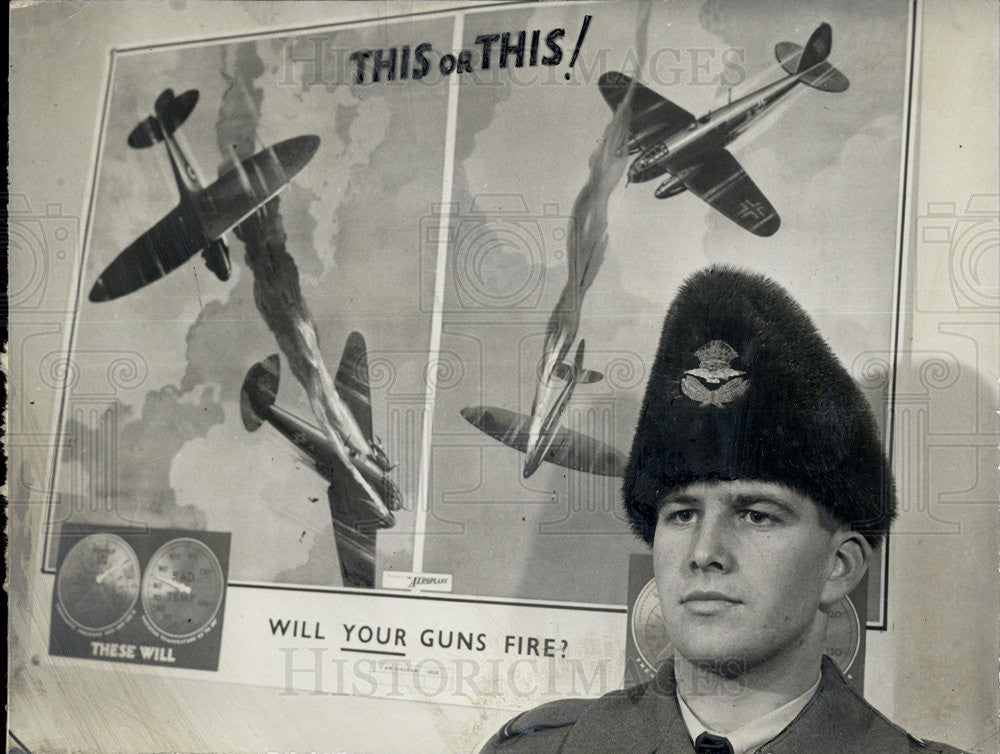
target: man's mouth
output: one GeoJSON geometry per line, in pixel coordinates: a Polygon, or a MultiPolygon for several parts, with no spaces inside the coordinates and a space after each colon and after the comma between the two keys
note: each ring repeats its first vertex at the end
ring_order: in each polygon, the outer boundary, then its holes
{"type": "Polygon", "coordinates": [[[728,609],[742,602],[737,598],[718,591],[693,591],[684,595],[680,601],[689,612],[700,615],[712,615],[728,609]]]}

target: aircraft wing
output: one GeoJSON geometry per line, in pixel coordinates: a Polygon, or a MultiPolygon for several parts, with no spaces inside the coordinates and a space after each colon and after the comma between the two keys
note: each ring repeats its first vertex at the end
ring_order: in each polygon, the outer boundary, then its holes
{"type": "Polygon", "coordinates": [[[759,236],[769,236],[774,234],[780,226],[780,218],[774,208],[731,153],[723,148],[703,155],[700,161],[683,180],[685,187],[727,217],[745,229],[759,236]]]}
{"type": "MultiPolygon", "coordinates": [[[[696,121],[694,115],[641,84],[635,81],[629,128],[636,146],[640,149],[647,149],[665,134],[682,130],[696,121]]],[[[598,86],[606,102],[614,111],[625,96],[631,79],[620,72],[609,72],[599,77],[598,86]]]]}
{"type": "Polygon", "coordinates": [[[370,395],[370,388],[365,340],[361,333],[355,331],[351,333],[347,339],[335,379],[335,385],[338,393],[348,406],[368,441],[372,442],[372,415],[370,395]]]}
{"type": "Polygon", "coordinates": [[[272,198],[288,184],[290,180],[302,170],[319,147],[319,136],[304,135],[283,141],[256,154],[222,176],[203,191],[199,200],[199,210],[204,231],[208,238],[214,240],[233,227],[272,198]]]}
{"type": "Polygon", "coordinates": [[[196,218],[184,209],[183,205],[179,205],[122,251],[99,276],[89,294],[89,299],[95,302],[111,300],[133,292],[155,281],[181,265],[201,250],[207,244],[196,218]]]}
{"type": "MultiPolygon", "coordinates": [[[[553,441],[543,460],[571,469],[602,476],[623,477],[627,460],[621,452],[597,439],[561,426],[556,431],[553,441]]],[[[465,419],[485,433],[505,444],[522,452],[526,452],[530,417],[510,410],[489,406],[479,406],[464,408],[461,413],[465,419]]]]}
{"type": "Polygon", "coordinates": [[[376,535],[380,526],[378,520],[373,514],[372,504],[366,494],[346,468],[339,468],[333,472],[328,494],[338,558],[344,586],[360,588],[373,588],[375,584],[375,569],[376,535]]]}

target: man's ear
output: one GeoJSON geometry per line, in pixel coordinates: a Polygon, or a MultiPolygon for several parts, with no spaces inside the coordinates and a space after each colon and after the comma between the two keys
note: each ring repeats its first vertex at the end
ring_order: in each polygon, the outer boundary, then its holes
{"type": "Polygon", "coordinates": [[[865,574],[871,561],[872,547],[864,536],[843,526],[833,535],[835,548],[831,554],[831,563],[821,597],[821,609],[829,608],[851,592],[865,574]]]}

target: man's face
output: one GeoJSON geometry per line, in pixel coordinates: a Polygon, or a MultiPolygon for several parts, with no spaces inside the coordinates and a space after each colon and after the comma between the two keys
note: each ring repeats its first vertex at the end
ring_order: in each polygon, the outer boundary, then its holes
{"type": "Polygon", "coordinates": [[[822,528],[819,508],[810,499],[779,484],[750,480],[693,483],[665,497],[660,506],[653,546],[654,570],[664,621],[676,651],[691,662],[731,665],[733,673],[763,663],[785,649],[799,645],[815,623],[828,577],[836,563],[837,539],[829,529],[822,528]]]}

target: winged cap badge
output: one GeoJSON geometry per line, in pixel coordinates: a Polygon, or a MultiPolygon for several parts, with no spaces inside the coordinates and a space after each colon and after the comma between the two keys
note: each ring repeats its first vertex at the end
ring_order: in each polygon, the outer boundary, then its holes
{"type": "Polygon", "coordinates": [[[729,363],[739,355],[729,344],[720,340],[714,340],[707,343],[694,352],[699,361],[699,367],[685,371],[685,376],[681,381],[681,389],[684,395],[699,403],[699,407],[714,406],[721,408],[746,392],[749,382],[743,371],[732,369],[729,363]],[[718,388],[707,387],[718,383],[718,388]]]}

